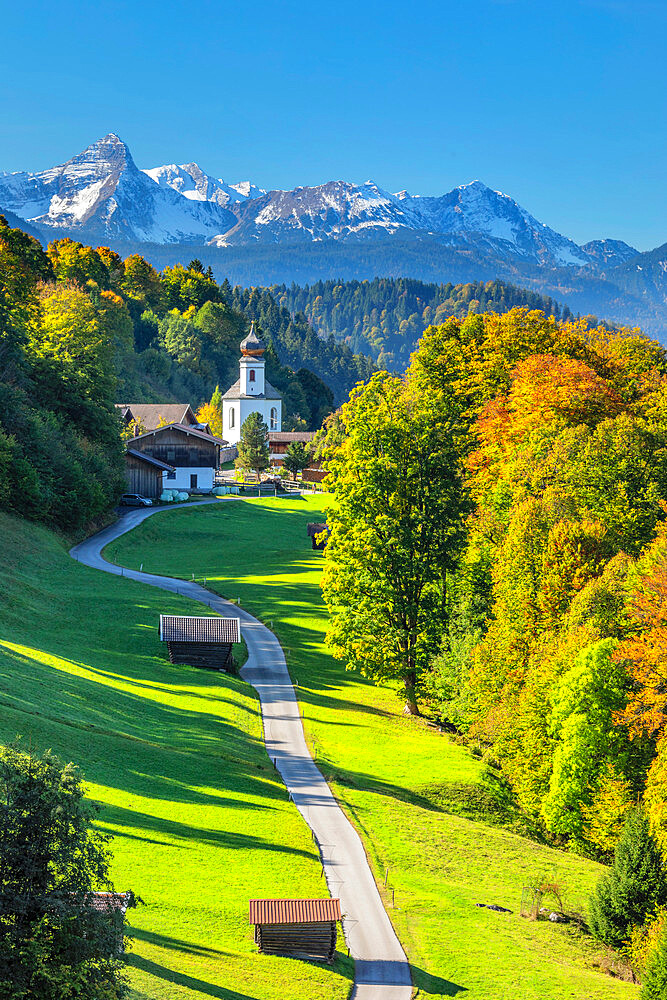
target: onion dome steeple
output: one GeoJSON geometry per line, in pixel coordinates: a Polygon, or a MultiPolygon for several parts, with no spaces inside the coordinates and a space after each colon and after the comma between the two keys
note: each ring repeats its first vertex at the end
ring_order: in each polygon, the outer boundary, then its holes
{"type": "Polygon", "coordinates": [[[240,345],[240,349],[243,356],[247,356],[261,358],[266,348],[262,341],[256,335],[253,320],[249,333],[240,345]]]}

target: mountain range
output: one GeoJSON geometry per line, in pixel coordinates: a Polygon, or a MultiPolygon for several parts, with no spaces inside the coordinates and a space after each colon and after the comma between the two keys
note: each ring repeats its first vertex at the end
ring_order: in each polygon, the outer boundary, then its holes
{"type": "Polygon", "coordinates": [[[122,251],[138,250],[159,266],[196,255],[219,275],[243,284],[302,283],[324,277],[366,278],[403,275],[433,281],[511,280],[557,298],[578,312],[596,312],[608,318],[642,325],[653,333],[667,334],[667,245],[644,254],[620,240],[606,238],[579,245],[535,218],[512,198],[475,180],[438,197],[387,192],[371,181],[358,185],[342,180],[285,191],[265,191],[250,182],[229,183],[208,174],[195,163],[138,168],[125,142],[111,132],[62,165],[37,172],[0,173],[0,212],[17,217],[46,241],[66,235],[93,244],[108,244],[122,251]]]}

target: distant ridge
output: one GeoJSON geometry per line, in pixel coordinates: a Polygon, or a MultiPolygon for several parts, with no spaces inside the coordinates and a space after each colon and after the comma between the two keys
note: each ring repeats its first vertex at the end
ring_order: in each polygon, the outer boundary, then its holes
{"type": "Polygon", "coordinates": [[[197,256],[221,278],[246,285],[305,284],[324,278],[372,279],[378,276],[409,277],[440,283],[502,279],[559,300],[576,312],[602,314],[613,320],[641,326],[654,335],[667,336],[667,250],[663,247],[643,254],[623,241],[603,237],[580,246],[539,220],[510,197],[475,179],[439,196],[422,197],[403,191],[391,194],[370,180],[361,185],[341,180],[285,191],[264,191],[250,181],[229,183],[206,172],[197,163],[169,164],[139,170],[122,138],[111,132],[62,165],[38,172],[0,173],[0,207],[47,242],[61,236],[112,246],[120,252],[141,252],[158,267],[197,256]]]}

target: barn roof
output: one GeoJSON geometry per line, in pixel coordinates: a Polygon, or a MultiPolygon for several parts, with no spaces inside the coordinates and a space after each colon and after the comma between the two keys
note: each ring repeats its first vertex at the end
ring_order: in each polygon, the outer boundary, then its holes
{"type": "Polygon", "coordinates": [[[129,412],[130,418],[138,421],[149,431],[157,428],[160,422],[196,424],[196,417],[189,403],[130,403],[128,404],[116,404],[116,408],[121,411],[121,415],[125,420],[129,412]]]}
{"type": "Polygon", "coordinates": [[[197,438],[205,440],[221,446],[225,446],[229,443],[225,440],[199,429],[195,426],[175,422],[161,426],[145,432],[132,438],[133,441],[139,441],[151,436],[154,436],[168,430],[175,430],[197,438]]]}
{"type": "Polygon", "coordinates": [[[341,918],[339,898],[325,898],[323,899],[253,899],[249,901],[249,923],[258,924],[306,923],[317,922],[336,921],[341,918]]]}
{"type": "Polygon", "coordinates": [[[210,616],[202,617],[166,615],[160,614],[160,640],[166,642],[185,642],[236,643],[240,641],[240,620],[236,618],[229,618],[218,616],[210,616]]]}
{"type": "Polygon", "coordinates": [[[174,467],[142,452],[133,449],[128,447],[126,450],[126,454],[157,468],[171,472],[175,471],[174,467]]]}

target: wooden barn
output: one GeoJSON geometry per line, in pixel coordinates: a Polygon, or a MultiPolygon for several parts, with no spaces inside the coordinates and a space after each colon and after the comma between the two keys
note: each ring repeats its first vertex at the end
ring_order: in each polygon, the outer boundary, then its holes
{"type": "Polygon", "coordinates": [[[175,472],[173,467],[149,455],[128,447],[125,454],[125,463],[126,479],[129,492],[138,494],[151,499],[159,498],[167,483],[167,477],[175,472]]]}
{"type": "Polygon", "coordinates": [[[327,532],[327,538],[329,533],[329,529],[327,523],[308,523],[307,528],[307,533],[312,541],[312,548],[315,550],[321,550],[325,548],[326,544],[326,539],[318,541],[316,536],[321,534],[323,532],[327,532]]]}
{"type": "Polygon", "coordinates": [[[167,475],[167,487],[179,490],[194,490],[209,491],[214,487],[215,470],[219,467],[220,450],[227,442],[193,426],[175,423],[162,426],[136,436],[131,439],[131,447],[133,451],[142,453],[173,467],[172,472],[167,475]]]}
{"type": "Polygon", "coordinates": [[[204,668],[230,671],[232,666],[231,658],[232,644],[240,642],[240,619],[217,616],[200,617],[186,616],[160,615],[160,640],[166,643],[171,663],[186,664],[204,668]]]}
{"type": "Polygon", "coordinates": [[[255,926],[255,940],[261,953],[286,956],[310,960],[332,962],[336,950],[337,923],[341,918],[339,898],[320,899],[270,899],[250,900],[249,923],[255,926]]]}

